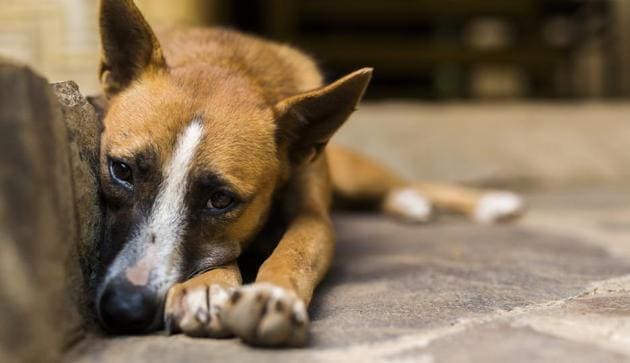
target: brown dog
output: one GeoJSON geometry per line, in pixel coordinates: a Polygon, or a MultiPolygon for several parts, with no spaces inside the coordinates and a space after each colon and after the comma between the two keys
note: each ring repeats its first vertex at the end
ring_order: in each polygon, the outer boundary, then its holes
{"type": "Polygon", "coordinates": [[[141,333],[165,327],[190,335],[216,337],[235,335],[255,345],[300,345],[306,343],[308,328],[307,307],[315,288],[331,264],[335,241],[329,214],[333,194],[348,202],[373,205],[386,213],[414,221],[427,221],[433,206],[468,215],[486,223],[511,217],[521,212],[521,200],[515,195],[503,192],[490,193],[453,186],[408,182],[373,162],[342,148],[327,146],[328,141],[358,105],[373,72],[365,67],[324,87],[320,73],[311,59],[290,47],[225,30],[168,30],[156,36],[131,0],[102,0],[100,20],[103,50],[100,78],[108,102],[101,144],[101,189],[107,207],[105,234],[100,250],[99,283],[96,304],[101,323],[110,332],[141,333]],[[260,251],[269,251],[250,285],[242,285],[241,267],[252,268],[241,252],[260,251]]]}

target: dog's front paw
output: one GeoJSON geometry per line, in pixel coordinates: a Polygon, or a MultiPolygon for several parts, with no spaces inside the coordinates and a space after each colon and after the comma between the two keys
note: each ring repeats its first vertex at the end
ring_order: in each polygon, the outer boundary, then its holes
{"type": "Polygon", "coordinates": [[[292,292],[283,288],[267,283],[254,283],[240,288],[233,292],[229,300],[221,311],[222,320],[231,332],[240,337],[249,344],[261,346],[301,346],[307,343],[309,320],[304,302],[292,292]]]}
{"type": "Polygon", "coordinates": [[[231,291],[217,284],[213,284],[209,285],[191,280],[186,282],[174,285],[169,291],[166,300],[164,318],[165,316],[165,328],[170,333],[183,333],[190,336],[220,338],[232,336],[230,331],[226,329],[220,318],[219,313],[229,298],[231,291]]]}

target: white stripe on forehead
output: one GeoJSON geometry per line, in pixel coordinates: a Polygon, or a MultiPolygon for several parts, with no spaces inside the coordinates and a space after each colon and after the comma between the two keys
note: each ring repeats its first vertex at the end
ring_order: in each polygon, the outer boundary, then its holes
{"type": "Polygon", "coordinates": [[[187,207],[185,201],[189,173],[198,147],[202,140],[203,128],[200,120],[195,118],[178,137],[170,159],[166,164],[163,173],[163,180],[160,186],[148,219],[137,228],[132,238],[125,246],[108,270],[106,282],[124,272],[129,281],[136,285],[148,285],[150,278],[159,284],[155,287],[159,290],[169,287],[178,277],[181,261],[177,250],[186,226],[187,207]]]}
{"type": "MultiPolygon", "coordinates": [[[[142,250],[142,259],[135,264],[145,259],[153,261],[146,267],[150,270],[142,274],[144,278],[139,284],[148,283],[149,273],[159,282],[158,290],[164,289],[178,278],[181,256],[176,252],[183,236],[186,226],[187,207],[185,201],[189,173],[198,147],[202,139],[203,128],[199,119],[195,118],[179,136],[174,147],[173,152],[163,171],[163,178],[144,230],[133,243],[142,250]],[[148,249],[147,244],[155,243],[155,248],[148,249]]],[[[127,278],[131,277],[128,269],[127,278]]]]}
{"type": "MultiPolygon", "coordinates": [[[[186,212],[185,196],[188,176],[197,148],[201,141],[203,129],[199,120],[195,118],[179,137],[170,160],[163,171],[163,180],[155,200],[148,222],[150,232],[155,233],[161,248],[166,244],[173,245],[179,241],[184,228],[186,212]]],[[[168,255],[170,251],[163,251],[168,255]]]]}

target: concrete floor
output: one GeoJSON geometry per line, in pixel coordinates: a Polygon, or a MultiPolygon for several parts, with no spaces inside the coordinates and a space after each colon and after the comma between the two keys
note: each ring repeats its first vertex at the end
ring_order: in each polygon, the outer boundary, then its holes
{"type": "Polygon", "coordinates": [[[461,182],[533,189],[586,185],[628,184],[630,180],[630,132],[628,128],[630,102],[586,103],[571,102],[489,103],[443,103],[382,102],[361,104],[359,109],[341,129],[332,141],[352,147],[385,162],[398,172],[411,178],[461,182]]]}
{"type": "Polygon", "coordinates": [[[456,181],[529,190],[529,212],[519,223],[488,227],[448,216],[428,225],[405,225],[375,215],[337,214],[338,249],[332,270],[317,292],[310,310],[312,320],[311,341],[307,348],[278,350],[250,348],[236,339],[216,340],[160,335],[133,337],[92,337],[79,343],[67,358],[75,362],[189,362],[210,361],[245,362],[532,362],[603,362],[630,361],[630,188],[630,134],[627,122],[630,104],[433,104],[387,103],[363,105],[334,140],[383,160],[404,175],[415,178],[456,181]]]}
{"type": "Polygon", "coordinates": [[[434,104],[388,103],[363,105],[334,140],[382,160],[404,175],[415,178],[458,181],[528,190],[529,213],[517,224],[486,227],[448,216],[424,226],[404,225],[375,215],[339,214],[335,216],[338,232],[338,250],[332,271],[317,293],[310,310],[312,321],[310,345],[305,349],[273,350],[251,348],[234,339],[211,340],[172,336],[91,338],[79,345],[69,358],[78,362],[190,362],[207,361],[252,362],[532,362],[605,362],[630,361],[630,188],[630,153],[626,152],[630,139],[627,122],[630,104],[434,104]]]}
{"type": "Polygon", "coordinates": [[[303,349],[275,350],[249,348],[236,339],[211,340],[172,336],[92,338],[77,346],[70,359],[79,362],[188,362],[211,361],[246,362],[505,362],[615,362],[630,361],[630,191],[597,188],[533,193],[529,195],[530,213],[517,224],[488,227],[475,225],[454,217],[444,217],[435,223],[423,226],[404,225],[373,215],[339,214],[335,218],[339,235],[338,250],[333,269],[319,290],[312,306],[312,338],[309,347],[303,349]]]}

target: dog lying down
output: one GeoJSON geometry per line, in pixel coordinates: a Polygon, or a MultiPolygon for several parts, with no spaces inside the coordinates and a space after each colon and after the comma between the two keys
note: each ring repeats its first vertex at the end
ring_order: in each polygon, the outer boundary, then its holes
{"type": "Polygon", "coordinates": [[[237,336],[249,344],[267,346],[301,346],[307,342],[309,322],[307,308],[315,288],[331,264],[334,247],[334,235],[329,214],[333,197],[351,205],[370,206],[390,216],[413,222],[427,222],[435,208],[463,214],[480,223],[493,223],[519,216],[524,206],[519,196],[508,192],[475,190],[458,186],[407,181],[369,159],[327,142],[356,108],[369,82],[373,70],[364,67],[325,86],[314,62],[294,48],[226,30],[214,29],[170,30],[155,34],[131,0],[101,0],[100,27],[103,52],[99,73],[106,101],[100,160],[101,192],[106,205],[105,234],[99,247],[98,282],[95,305],[101,326],[111,333],[145,333],[164,328],[173,333],[212,338],[237,336]],[[261,265],[254,266],[241,256],[245,253],[265,257],[261,265]],[[256,272],[252,282],[242,285],[241,269],[256,272]]]}

